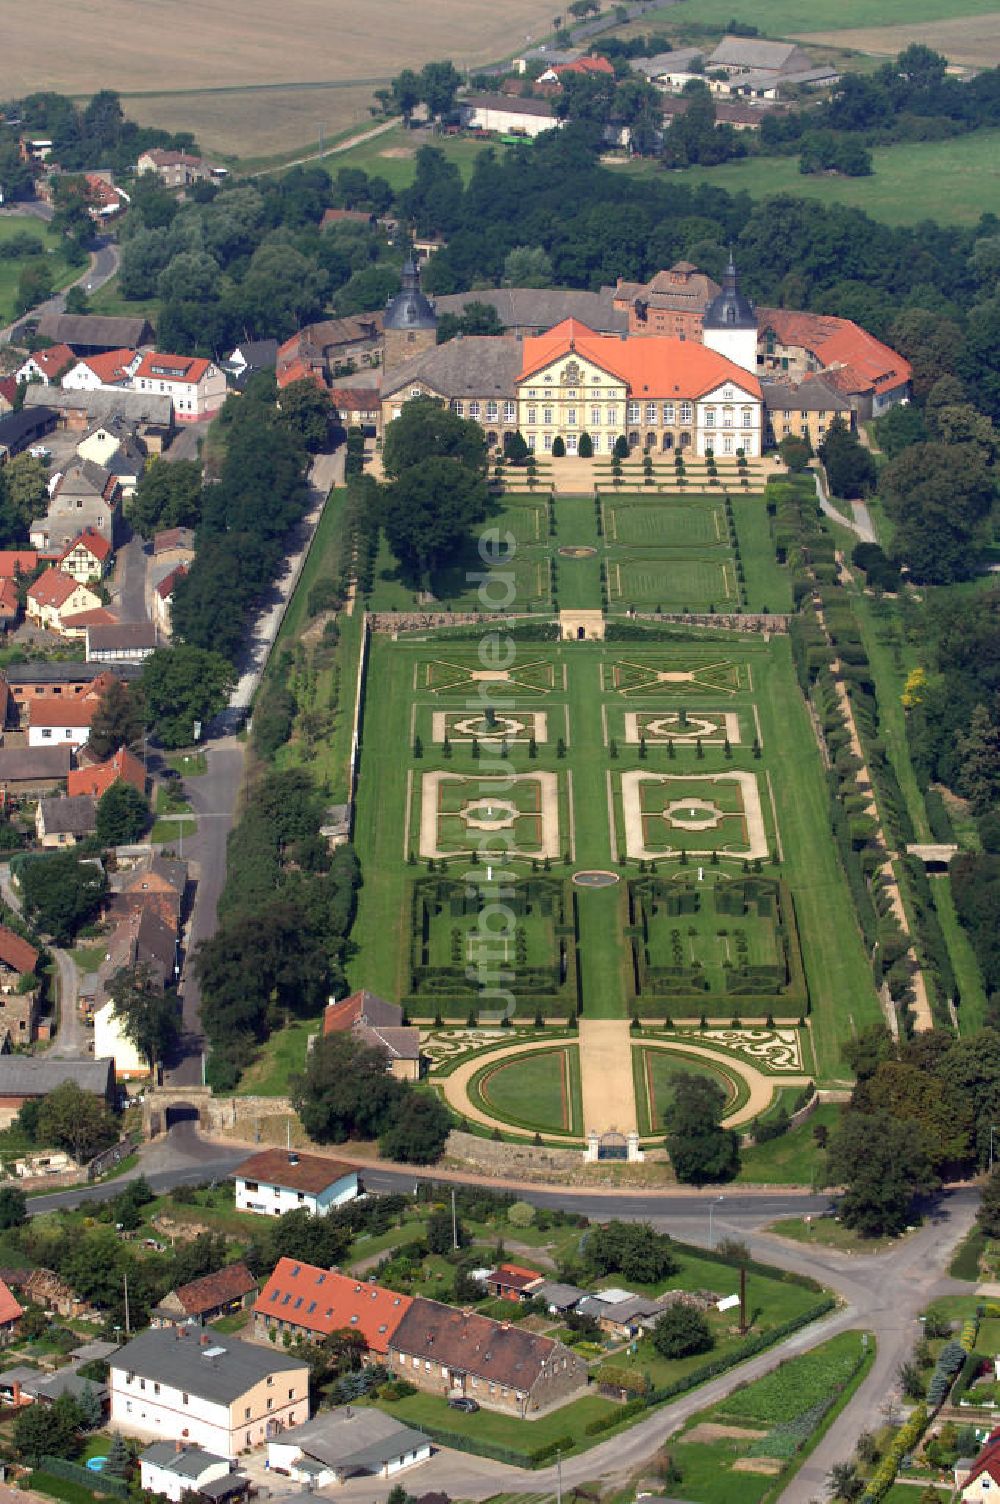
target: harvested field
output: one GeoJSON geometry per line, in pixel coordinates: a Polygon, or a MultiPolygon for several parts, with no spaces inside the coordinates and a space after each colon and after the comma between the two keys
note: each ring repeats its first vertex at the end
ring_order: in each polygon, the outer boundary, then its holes
{"type": "MultiPolygon", "coordinates": [[[[398,0],[378,0],[362,9],[341,0],[289,0],[278,8],[264,0],[216,0],[208,7],[191,0],[89,0],[70,8],[60,0],[40,0],[31,7],[5,7],[5,44],[0,55],[0,97],[47,89],[84,96],[103,87],[125,86],[124,95],[152,94],[139,119],[167,126],[177,124],[178,83],[185,89],[183,121],[202,138],[204,148],[222,150],[221,134],[246,156],[266,155],[315,137],[319,123],[330,133],[339,126],[322,108],[316,113],[313,85],[371,87],[372,81],[386,81],[402,67],[450,56],[459,67],[494,62],[527,34],[547,30],[552,14],[536,0],[515,0],[502,10],[484,0],[469,0],[460,8],[451,0],[425,0],[418,8],[398,0]],[[213,98],[202,118],[198,100],[189,91],[227,89],[237,91],[227,99],[213,98]],[[266,85],[285,86],[262,98],[242,91],[266,85]]],[[[341,129],[356,119],[343,104],[339,103],[341,129]]]]}
{"type": "Polygon", "coordinates": [[[894,56],[911,44],[923,44],[945,55],[952,63],[980,67],[1000,66],[1000,10],[990,14],[928,21],[913,20],[900,24],[798,34],[800,40],[812,44],[832,44],[870,53],[894,56]]]}
{"type": "Polygon", "coordinates": [[[735,1460],[730,1467],[732,1471],[771,1476],[779,1474],[785,1465],[782,1460],[762,1457],[743,1457],[735,1460]]]}
{"type": "MultiPolygon", "coordinates": [[[[141,124],[173,131],[191,129],[205,151],[243,159],[266,158],[299,149],[316,150],[320,129],[325,142],[351,128],[363,131],[375,124],[370,114],[372,85],[343,86],[255,87],[143,95],[135,98],[123,97],[127,115],[141,124]]],[[[329,161],[334,173],[340,165],[336,156],[329,161]]]]}

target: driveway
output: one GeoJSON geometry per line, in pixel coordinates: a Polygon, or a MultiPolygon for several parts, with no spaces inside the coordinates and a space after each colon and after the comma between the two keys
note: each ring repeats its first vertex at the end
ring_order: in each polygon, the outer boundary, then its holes
{"type": "MultiPolygon", "coordinates": [[[[54,1042],[49,1052],[53,1057],[64,1058],[88,1056],[93,1035],[78,1014],[78,974],[75,964],[67,952],[51,944],[48,947],[56,966],[58,1006],[58,1025],[54,1042]]],[[[20,894],[11,881],[11,866],[7,862],[0,864],[0,895],[12,910],[20,915],[22,911],[20,894]]]]}
{"type": "Polygon", "coordinates": [[[116,558],[114,592],[117,607],[122,623],[143,623],[149,620],[146,602],[146,582],[148,558],[141,538],[137,535],[118,551],[116,558]]]}

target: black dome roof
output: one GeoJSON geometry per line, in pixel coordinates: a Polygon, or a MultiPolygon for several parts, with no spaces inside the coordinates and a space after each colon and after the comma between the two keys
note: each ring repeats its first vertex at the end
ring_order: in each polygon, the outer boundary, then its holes
{"type": "Polygon", "coordinates": [[[411,255],[404,264],[401,277],[401,290],[388,303],[383,323],[384,329],[407,330],[436,328],[437,318],[432,304],[420,290],[419,270],[411,255]]]}
{"type": "Polygon", "coordinates": [[[703,317],[703,327],[711,329],[757,329],[757,319],[753,304],[739,289],[738,274],[731,254],[723,279],[722,290],[708,306],[703,317]]]}

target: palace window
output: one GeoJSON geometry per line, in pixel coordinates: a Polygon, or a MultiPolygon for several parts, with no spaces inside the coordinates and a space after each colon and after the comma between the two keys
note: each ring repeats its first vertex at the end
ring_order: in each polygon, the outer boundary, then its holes
{"type": "Polygon", "coordinates": [[[675,421],[675,406],[673,402],[663,403],[663,424],[672,425],[675,421]]]}
{"type": "Polygon", "coordinates": [[[505,400],[503,409],[504,421],[511,422],[516,421],[516,402],[512,400],[505,400]]]}
{"type": "Polygon", "coordinates": [[[543,450],[547,452],[551,451],[552,443],[552,434],[545,434],[543,437],[543,450]]]}
{"type": "Polygon", "coordinates": [[[465,406],[464,402],[460,400],[457,400],[452,403],[452,408],[456,415],[462,417],[464,416],[465,406]]]}
{"type": "Polygon", "coordinates": [[[690,423],[692,418],[692,404],[689,402],[682,402],[680,405],[680,422],[683,424],[690,423]]]}
{"type": "Polygon", "coordinates": [[[534,452],[536,447],[536,435],[533,433],[529,433],[527,440],[528,447],[530,452],[534,452]]]}
{"type": "MultiPolygon", "coordinates": [[[[750,408],[742,408],[741,420],[743,428],[750,428],[752,425],[752,412],[750,408]]],[[[820,415],[822,418],[823,414],[820,415]]]]}
{"type": "Polygon", "coordinates": [[[655,424],[657,420],[657,404],[653,402],[646,403],[645,418],[647,424],[655,424]]]}
{"type": "Polygon", "coordinates": [[[528,407],[527,412],[527,421],[528,425],[534,425],[537,420],[537,409],[534,407],[528,407]]]}
{"type": "Polygon", "coordinates": [[[576,409],[571,407],[567,411],[567,422],[571,425],[575,425],[577,421],[576,409]]]}
{"type": "Polygon", "coordinates": [[[732,454],[734,446],[733,443],[733,434],[726,433],[723,437],[723,452],[727,454],[732,454]]]}
{"type": "Polygon", "coordinates": [[[628,404],[628,422],[639,422],[641,415],[641,405],[639,402],[631,401],[628,404]]]}
{"type": "Polygon", "coordinates": [[[606,408],[606,423],[610,426],[616,425],[619,421],[617,408],[611,407],[606,408]]]}
{"type": "Polygon", "coordinates": [[[472,419],[477,419],[480,417],[481,407],[480,401],[474,401],[469,402],[469,417],[472,419]]]}
{"type": "Polygon", "coordinates": [[[705,413],[705,426],[711,428],[715,427],[716,419],[716,413],[714,408],[706,408],[705,413]]]}
{"type": "Polygon", "coordinates": [[[550,406],[543,409],[543,424],[550,425],[553,421],[553,410],[550,406]]]}
{"type": "Polygon", "coordinates": [[[576,454],[577,450],[577,435],[571,433],[566,436],[565,444],[568,455],[576,454]]]}
{"type": "Polygon", "coordinates": [[[723,427],[733,427],[734,416],[732,407],[725,407],[723,415],[723,427]]]}
{"type": "Polygon", "coordinates": [[[601,411],[600,407],[591,407],[591,425],[596,428],[600,426],[601,422],[601,411]]]}
{"type": "Polygon", "coordinates": [[[494,400],[489,400],[486,405],[486,416],[488,421],[497,421],[499,413],[499,404],[494,400]]]}

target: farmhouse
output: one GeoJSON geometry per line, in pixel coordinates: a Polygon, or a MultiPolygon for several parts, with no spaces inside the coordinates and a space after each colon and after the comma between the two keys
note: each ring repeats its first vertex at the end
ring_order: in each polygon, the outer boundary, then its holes
{"type": "Polygon", "coordinates": [[[174,1326],[184,1324],[202,1326],[221,1317],[244,1310],[259,1285],[244,1263],[240,1261],[181,1286],[165,1295],[153,1313],[153,1326],[174,1326]]]}
{"type": "Polygon", "coordinates": [[[549,99],[518,98],[500,94],[468,95],[460,103],[462,124],[468,128],[504,135],[517,135],[532,138],[548,130],[561,127],[563,123],[555,114],[549,99]]]}
{"type": "Polygon", "coordinates": [[[324,1215],[332,1209],[356,1198],[359,1193],[358,1172],[351,1166],[320,1156],[270,1148],[250,1157],[231,1173],[236,1183],[236,1209],[274,1217],[300,1206],[315,1215],[324,1215]]]}
{"type": "Polygon", "coordinates": [[[50,568],[37,578],[27,590],[26,611],[28,619],[49,630],[66,635],[72,628],[72,617],[101,607],[101,600],[89,587],[58,568],[50,568]]]}
{"type": "Polygon", "coordinates": [[[0,1343],[5,1344],[9,1342],[15,1333],[19,1321],[24,1314],[24,1309],[16,1299],[4,1280],[0,1280],[0,1343]]]}
{"type": "Polygon", "coordinates": [[[35,974],[40,953],[23,938],[4,926],[0,926],[0,1048],[7,1050],[33,1042],[36,1036],[39,1000],[39,991],[35,974]]]}
{"type": "Polygon", "coordinates": [[[227,1337],[217,1341],[213,1333],[188,1331],[183,1326],[147,1331],[134,1338],[110,1358],[111,1425],[128,1435],[144,1438],[190,1442],[223,1457],[233,1459],[245,1449],[263,1444],[271,1435],[309,1419],[308,1367],[303,1360],[227,1337]]]}
{"type": "Polygon", "coordinates": [[[158,642],[155,624],[143,622],[96,622],[86,630],[86,656],[88,662],[118,664],[139,664],[155,651],[158,642]]]}
{"type": "Polygon", "coordinates": [[[66,780],[71,766],[71,747],[67,744],[32,748],[0,748],[0,792],[8,799],[23,799],[53,790],[66,780]]]}
{"type": "Polygon", "coordinates": [[[97,423],[103,423],[117,418],[135,428],[148,452],[159,453],[169,441],[173,431],[173,410],[169,396],[144,393],[129,389],[100,389],[92,391],[67,391],[61,388],[44,389],[29,386],[25,393],[25,412],[45,406],[52,416],[48,427],[84,435],[97,423]]]}
{"type": "Polygon", "coordinates": [[[369,1353],[384,1357],[397,1327],[412,1303],[412,1299],[371,1282],[283,1257],[279,1261],[254,1304],[254,1334],[260,1340],[273,1340],[272,1332],[283,1338],[286,1332],[294,1339],[318,1341],[336,1331],[352,1331],[360,1334],[369,1353]]]}
{"type": "Polygon", "coordinates": [[[108,351],[79,359],[65,374],[61,383],[64,390],[95,391],[127,387],[142,358],[141,351],[126,347],[121,349],[108,351]]]}
{"type": "Polygon", "coordinates": [[[322,1412],[306,1423],[268,1442],[268,1461],[270,1468],[288,1473],[292,1480],[311,1490],[320,1489],[358,1477],[387,1478],[430,1457],[432,1444],[422,1433],[405,1426],[376,1409],[367,1407],[338,1406],[322,1412]]]}
{"type": "Polygon", "coordinates": [[[158,176],[163,184],[169,188],[186,187],[195,182],[211,179],[212,169],[201,157],[180,151],[155,148],[144,152],[139,156],[136,166],[139,175],[150,172],[158,176]]]}
{"type": "Polygon", "coordinates": [[[483,1408],[501,1410],[522,1417],[564,1402],[586,1387],[587,1364],[561,1343],[506,1322],[501,1323],[474,1312],[462,1311],[417,1296],[390,1340],[389,1363],[393,1370],[423,1390],[451,1398],[460,1396],[475,1399],[483,1408]]]}
{"type": "Polygon", "coordinates": [[[522,1303],[532,1299],[533,1289],[542,1279],[541,1272],[505,1261],[494,1269],[483,1280],[490,1295],[516,1303],[522,1303]]]}
{"type": "Polygon", "coordinates": [[[796,382],[807,376],[821,373],[826,383],[835,387],[862,419],[877,417],[908,397],[912,368],[904,358],[849,319],[782,309],[762,308],[758,310],[759,328],[758,364],[763,378],[796,382]]]}
{"type": "Polygon", "coordinates": [[[67,782],[67,792],[71,795],[88,794],[97,800],[118,781],[124,781],[141,793],[145,792],[146,775],[143,763],[125,747],[121,747],[107,760],[75,769],[70,772],[67,782]]]}
{"type": "Polygon", "coordinates": [[[74,459],[57,479],[51,493],[47,517],[32,523],[30,531],[33,546],[43,549],[63,551],[73,543],[83,530],[98,532],[114,547],[116,543],[120,522],[120,487],[111,472],[87,459],[74,459]]]}
{"type": "Polygon", "coordinates": [[[87,583],[101,580],[109,569],[113,558],[112,544],[102,534],[91,528],[85,528],[81,534],[70,544],[58,560],[57,567],[73,578],[87,583]]]}
{"type": "Polygon", "coordinates": [[[188,570],[184,564],[178,564],[161,580],[152,589],[152,618],[154,627],[165,640],[172,636],[172,609],[175,590],[178,584],[187,576],[188,570]]]}

